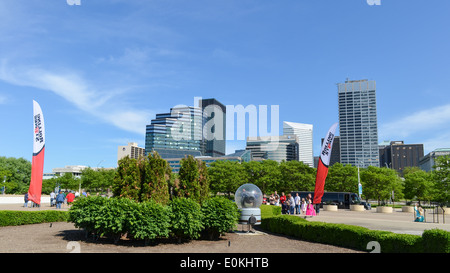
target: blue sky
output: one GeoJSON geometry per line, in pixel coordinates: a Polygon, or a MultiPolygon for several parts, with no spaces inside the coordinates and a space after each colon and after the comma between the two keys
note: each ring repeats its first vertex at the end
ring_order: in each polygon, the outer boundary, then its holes
{"type": "MultiPolygon", "coordinates": [[[[116,167],[117,146],[133,141],[144,147],[145,127],[157,113],[166,112],[177,104],[193,105],[194,97],[215,98],[227,105],[280,105],[280,133],[283,121],[314,124],[314,151],[318,154],[320,140],[331,125],[338,120],[336,84],[349,79],[368,79],[377,81],[377,96],[379,140],[403,140],[407,143],[424,143],[426,153],[436,148],[450,147],[450,16],[450,2],[446,0],[382,0],[380,6],[369,6],[365,0],[155,0],[81,0],[81,6],[69,6],[65,0],[42,1],[2,0],[0,4],[0,156],[32,158],[32,99],[38,101],[44,112],[47,138],[45,172],[67,165],[116,167]]],[[[228,142],[227,152],[246,146],[244,141],[228,142]]]]}

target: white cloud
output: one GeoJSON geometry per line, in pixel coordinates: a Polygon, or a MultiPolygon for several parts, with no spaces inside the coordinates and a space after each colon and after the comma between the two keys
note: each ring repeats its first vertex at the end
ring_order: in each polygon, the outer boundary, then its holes
{"type": "Polygon", "coordinates": [[[411,114],[381,125],[379,129],[379,140],[403,140],[407,143],[420,143],[424,144],[424,148],[425,154],[438,148],[446,148],[450,147],[450,127],[448,126],[450,123],[450,104],[438,106],[428,109],[412,113],[411,114]]]}
{"type": "Polygon", "coordinates": [[[433,129],[446,130],[450,121],[450,104],[446,104],[448,105],[439,106],[429,109],[413,113],[409,115],[387,123],[380,127],[380,136],[390,136],[394,135],[398,137],[408,137],[416,133],[421,132],[425,132],[433,129]]]}
{"type": "Polygon", "coordinates": [[[78,74],[73,72],[56,72],[34,67],[17,67],[11,68],[6,60],[0,61],[0,79],[11,84],[22,86],[27,86],[50,91],[62,97],[80,109],[102,120],[123,130],[139,134],[145,134],[145,126],[154,114],[152,112],[145,110],[127,109],[122,102],[116,102],[114,96],[121,93],[120,91],[112,92],[103,92],[88,82],[78,74]]]}

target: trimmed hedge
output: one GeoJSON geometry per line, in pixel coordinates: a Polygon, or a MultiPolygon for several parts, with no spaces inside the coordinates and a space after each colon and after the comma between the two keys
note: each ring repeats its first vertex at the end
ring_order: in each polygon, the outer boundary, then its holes
{"type": "Polygon", "coordinates": [[[69,214],[65,211],[44,210],[42,211],[0,211],[0,226],[12,226],[32,224],[55,222],[67,221],[69,214]]]}
{"type": "Polygon", "coordinates": [[[429,230],[425,230],[423,234],[422,233],[424,252],[431,253],[450,253],[450,232],[438,229],[433,229],[429,230]]]}
{"type": "Polygon", "coordinates": [[[422,236],[405,234],[399,234],[387,231],[370,230],[363,227],[349,225],[318,222],[311,222],[299,217],[288,215],[263,217],[261,227],[269,231],[294,237],[302,240],[333,245],[343,247],[364,251],[368,251],[367,244],[372,241],[378,242],[382,253],[449,253],[450,241],[449,236],[450,232],[439,230],[425,230],[422,236]]]}
{"type": "Polygon", "coordinates": [[[280,206],[268,205],[263,205],[260,207],[261,211],[261,217],[263,218],[270,217],[274,216],[281,215],[281,210],[282,210],[280,206]]]}

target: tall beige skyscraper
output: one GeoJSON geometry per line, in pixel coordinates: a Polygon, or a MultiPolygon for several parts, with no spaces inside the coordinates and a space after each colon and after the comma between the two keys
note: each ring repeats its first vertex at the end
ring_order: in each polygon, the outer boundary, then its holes
{"type": "Polygon", "coordinates": [[[340,162],[343,164],[351,164],[355,166],[365,167],[372,166],[379,166],[379,155],[377,117],[376,92],[376,82],[372,80],[348,80],[343,83],[338,83],[339,114],[340,148],[340,162]]]}

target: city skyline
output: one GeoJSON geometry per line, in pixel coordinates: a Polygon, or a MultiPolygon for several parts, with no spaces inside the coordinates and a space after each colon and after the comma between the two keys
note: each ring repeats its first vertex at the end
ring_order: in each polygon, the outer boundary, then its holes
{"type": "MultiPolygon", "coordinates": [[[[156,115],[180,104],[191,105],[194,97],[215,98],[225,105],[279,105],[280,133],[283,120],[314,125],[313,143],[314,155],[320,150],[320,140],[331,125],[338,120],[336,85],[347,78],[377,80],[378,140],[403,140],[407,143],[423,143],[425,154],[438,148],[450,147],[450,87],[448,82],[450,37],[447,33],[449,2],[442,0],[433,2],[397,0],[371,6],[364,1],[285,1],[281,3],[270,1],[204,1],[82,1],[80,6],[68,6],[66,1],[36,2],[4,1],[0,2],[0,34],[2,38],[0,46],[0,156],[21,157],[32,161],[32,99],[39,101],[45,117],[47,136],[45,172],[67,165],[85,165],[93,167],[111,167],[116,165],[118,146],[133,142],[144,148],[146,127],[156,115]]],[[[245,140],[226,141],[227,154],[245,148],[245,140]]]]}

